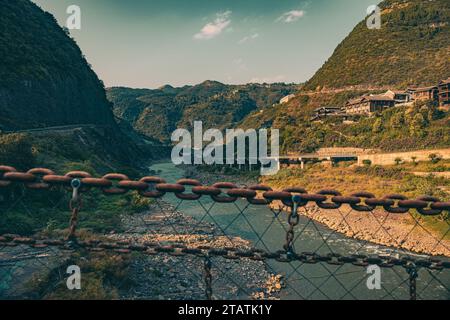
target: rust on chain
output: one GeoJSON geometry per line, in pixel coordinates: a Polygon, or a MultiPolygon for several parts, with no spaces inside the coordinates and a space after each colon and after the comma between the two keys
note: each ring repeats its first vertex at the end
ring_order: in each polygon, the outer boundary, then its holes
{"type": "Polygon", "coordinates": [[[248,189],[256,192],[256,194],[254,197],[248,198],[248,202],[251,204],[256,205],[269,205],[272,201],[273,200],[264,198],[264,193],[267,192],[272,191],[274,190],[270,187],[265,185],[255,185],[248,187],[248,189]],[[260,195],[260,197],[259,198],[256,196],[260,195]]]}
{"type": "MultiPolygon", "coordinates": [[[[185,194],[184,191],[181,193],[175,193],[175,195],[178,199],[185,200],[189,200],[191,201],[200,199],[202,195],[194,193],[185,194]]],[[[181,179],[177,181],[177,183],[185,188],[187,186],[195,187],[199,187],[203,185],[197,180],[191,179],[181,179]]]]}
{"type": "Polygon", "coordinates": [[[192,192],[196,194],[210,196],[216,196],[222,193],[221,189],[213,187],[207,186],[200,186],[192,188],[192,192]]]}
{"type": "Polygon", "coordinates": [[[105,175],[101,178],[110,182],[111,182],[111,186],[103,189],[103,193],[109,195],[121,195],[127,193],[128,190],[119,186],[112,184],[118,182],[130,180],[129,179],[127,175],[115,173],[111,173],[106,175],[105,175]]]}
{"type": "Polygon", "coordinates": [[[9,166],[0,166],[0,187],[5,187],[9,186],[12,182],[4,179],[4,175],[9,172],[14,172],[18,171],[13,167],[9,166]]]}
{"type": "MultiPolygon", "coordinates": [[[[360,254],[355,254],[348,256],[330,253],[322,255],[318,253],[310,252],[301,252],[297,253],[293,252],[288,256],[285,251],[271,252],[253,248],[249,249],[240,249],[232,247],[214,247],[206,246],[190,247],[178,244],[170,244],[162,245],[156,242],[132,243],[128,241],[104,241],[96,239],[79,240],[75,248],[83,248],[95,252],[100,252],[105,250],[123,254],[128,254],[132,252],[147,254],[193,255],[199,257],[217,256],[233,260],[244,258],[258,261],[265,260],[275,260],[281,262],[290,262],[294,260],[311,264],[323,263],[339,265],[345,264],[349,264],[362,267],[372,264],[387,268],[391,268],[395,266],[403,267],[407,270],[413,266],[424,268],[431,270],[445,270],[450,269],[450,262],[441,260],[434,258],[422,258],[418,259],[411,257],[396,258],[384,255],[378,256],[368,256],[360,254]]],[[[59,247],[63,249],[74,249],[74,247],[68,247],[67,241],[60,239],[43,238],[39,236],[29,237],[22,237],[18,235],[10,234],[2,234],[0,238],[1,245],[10,246],[26,245],[34,248],[59,247]]]]}
{"type": "Polygon", "coordinates": [[[163,179],[158,177],[151,176],[147,176],[140,179],[139,181],[147,184],[147,188],[144,190],[140,190],[139,193],[141,196],[149,198],[159,198],[165,195],[165,192],[160,191],[156,190],[156,185],[165,183],[167,182],[163,179]]]}
{"type": "Polygon", "coordinates": [[[307,193],[306,189],[299,187],[290,187],[292,188],[287,188],[282,191],[285,192],[290,195],[290,196],[284,199],[282,199],[282,203],[287,206],[290,207],[293,205],[292,198],[293,195],[297,195],[301,198],[297,198],[299,199],[297,206],[302,206],[307,205],[308,201],[301,197],[306,194],[308,194],[307,193]]]}
{"type": "Polygon", "coordinates": [[[235,189],[230,189],[227,191],[226,192],[227,195],[231,197],[244,198],[249,200],[255,198],[257,194],[257,192],[253,190],[251,190],[244,188],[233,188],[235,189]]]}
{"type": "Polygon", "coordinates": [[[426,203],[426,206],[423,208],[417,208],[417,211],[421,214],[427,216],[433,216],[440,215],[442,211],[438,209],[432,208],[432,204],[440,201],[438,198],[429,196],[422,196],[417,199],[417,201],[422,201],[426,203]]]}
{"type": "Polygon", "coordinates": [[[390,213],[398,214],[402,214],[408,212],[409,210],[408,208],[399,206],[399,202],[407,199],[405,196],[397,194],[392,194],[384,197],[384,199],[390,201],[390,203],[388,203],[383,206],[384,210],[390,213]]]}
{"type": "Polygon", "coordinates": [[[369,212],[373,211],[376,207],[367,203],[368,198],[369,199],[374,199],[375,195],[371,193],[367,192],[359,192],[352,194],[351,197],[359,198],[360,199],[357,203],[349,204],[351,208],[357,211],[364,212],[369,212]],[[363,202],[363,204],[360,203],[363,202]]]}
{"type": "Polygon", "coordinates": [[[3,174],[3,179],[13,182],[17,182],[28,183],[33,182],[37,179],[36,178],[33,174],[29,173],[19,172],[7,172],[3,174]]]}
{"type": "Polygon", "coordinates": [[[164,179],[157,177],[144,177],[136,181],[130,180],[126,175],[118,173],[111,173],[99,178],[92,177],[88,172],[80,171],[72,171],[62,175],[55,174],[52,170],[45,168],[34,168],[26,172],[20,172],[10,166],[0,166],[0,188],[7,188],[13,183],[22,183],[26,188],[40,190],[47,190],[53,187],[63,186],[69,187],[72,179],[81,179],[83,186],[80,191],[87,191],[94,188],[100,189],[106,195],[120,195],[132,191],[137,191],[142,197],[159,198],[168,193],[173,193],[182,200],[197,200],[204,196],[210,196],[215,202],[228,203],[234,202],[239,198],[246,199],[250,204],[259,205],[266,205],[276,200],[280,201],[286,206],[292,206],[292,196],[297,195],[301,198],[297,206],[303,206],[311,202],[323,209],[337,209],[344,205],[348,205],[356,211],[369,212],[381,207],[389,213],[402,214],[414,208],[422,215],[429,216],[435,216],[450,210],[450,202],[444,202],[435,197],[425,196],[414,199],[409,199],[402,195],[394,194],[379,198],[370,193],[362,191],[346,196],[335,190],[322,190],[316,193],[309,193],[301,187],[288,188],[281,191],[273,191],[270,187],[261,185],[242,188],[237,187],[234,183],[226,182],[217,183],[211,186],[204,186],[196,180],[188,179],[183,179],[174,184],[167,184],[164,179]],[[187,187],[191,187],[191,193],[185,193],[187,187]]]}
{"type": "MultiPolygon", "coordinates": [[[[232,203],[236,201],[237,201],[238,197],[232,196],[223,196],[219,195],[212,195],[211,197],[215,202],[222,203],[232,203]]],[[[233,189],[237,189],[237,188],[236,184],[227,182],[220,182],[212,185],[213,188],[217,188],[221,190],[221,193],[223,193],[223,189],[229,189],[227,190],[233,189]]]]}
{"type": "Polygon", "coordinates": [[[50,184],[49,183],[44,181],[43,177],[50,175],[54,175],[54,173],[52,170],[44,168],[35,168],[30,170],[26,173],[34,175],[36,177],[36,181],[34,182],[29,182],[24,185],[28,188],[38,190],[46,190],[50,188],[50,184]]]}
{"type": "MultiPolygon", "coordinates": [[[[325,203],[326,200],[322,201],[316,201],[317,206],[323,209],[339,209],[342,205],[341,203],[337,203],[332,201],[326,202],[325,203]]],[[[326,199],[328,199],[327,195],[328,196],[337,197],[337,196],[341,196],[341,193],[335,190],[322,190],[317,193],[320,195],[326,196],[326,199]]]]}
{"type": "Polygon", "coordinates": [[[182,193],[185,191],[185,187],[181,185],[177,184],[173,184],[163,183],[161,184],[157,184],[156,187],[157,190],[162,192],[169,193],[174,193],[174,194],[178,193],[182,193]]]}

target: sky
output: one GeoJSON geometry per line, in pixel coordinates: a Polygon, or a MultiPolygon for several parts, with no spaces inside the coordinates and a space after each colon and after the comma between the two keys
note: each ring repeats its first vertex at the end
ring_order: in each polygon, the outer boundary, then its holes
{"type": "Polygon", "coordinates": [[[252,82],[277,82],[300,83],[309,79],[331,55],[336,47],[351,31],[357,23],[365,19],[367,8],[377,0],[127,0],[33,0],[36,4],[56,17],[61,26],[65,26],[70,15],[66,8],[76,4],[81,10],[81,30],[70,30],[71,35],[77,42],[87,59],[106,86],[124,86],[136,88],[157,88],[163,85],[179,86],[197,84],[207,80],[214,80],[229,84],[242,84],[252,82]]]}

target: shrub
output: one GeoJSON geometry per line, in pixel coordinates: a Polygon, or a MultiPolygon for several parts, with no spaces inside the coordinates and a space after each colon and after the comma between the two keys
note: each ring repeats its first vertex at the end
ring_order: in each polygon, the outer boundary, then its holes
{"type": "Polygon", "coordinates": [[[442,160],[442,156],[438,154],[433,153],[429,155],[429,158],[432,163],[435,164],[442,160]]]}
{"type": "Polygon", "coordinates": [[[4,135],[0,135],[0,164],[8,165],[13,166],[20,170],[27,170],[35,165],[35,157],[31,143],[30,143],[27,135],[23,134],[6,134],[4,135]]]}

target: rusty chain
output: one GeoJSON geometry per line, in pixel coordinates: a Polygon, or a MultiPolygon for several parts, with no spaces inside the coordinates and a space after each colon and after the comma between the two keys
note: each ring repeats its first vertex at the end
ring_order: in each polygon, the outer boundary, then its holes
{"type": "Polygon", "coordinates": [[[429,196],[423,196],[416,199],[409,199],[402,195],[393,194],[378,198],[374,195],[364,191],[345,196],[335,190],[322,190],[316,193],[308,193],[302,188],[292,188],[274,192],[269,186],[260,185],[241,188],[232,183],[222,182],[207,186],[202,185],[199,181],[191,179],[182,179],[174,184],[169,184],[163,179],[159,177],[144,177],[138,180],[131,180],[125,174],[111,173],[99,178],[92,177],[89,173],[81,171],[72,171],[62,175],[56,175],[52,170],[44,168],[35,168],[25,172],[18,172],[15,168],[8,166],[0,166],[0,188],[8,187],[13,183],[23,183],[28,189],[41,190],[47,190],[57,186],[69,188],[74,179],[78,179],[81,183],[80,192],[86,192],[93,188],[98,188],[106,195],[117,195],[124,194],[130,191],[137,191],[141,196],[151,198],[161,198],[167,193],[173,193],[178,198],[184,200],[197,200],[204,196],[210,196],[215,202],[224,203],[231,203],[236,201],[240,198],[246,199],[249,203],[257,205],[267,205],[274,201],[279,201],[288,206],[292,206],[292,198],[295,194],[298,198],[297,207],[305,206],[309,203],[314,203],[322,209],[339,209],[342,205],[346,204],[356,211],[369,212],[379,207],[390,213],[399,214],[405,213],[412,209],[416,209],[421,215],[430,216],[440,215],[444,211],[450,211],[450,202],[441,201],[437,198],[429,196]],[[191,193],[186,193],[186,186],[191,187],[191,193]]]}
{"type": "Polygon", "coordinates": [[[205,256],[204,263],[204,267],[205,275],[204,273],[205,289],[205,295],[207,300],[212,300],[212,276],[211,272],[212,266],[212,262],[208,254],[205,256]]]}
{"type": "MultiPolygon", "coordinates": [[[[361,254],[355,254],[346,256],[335,253],[331,253],[323,255],[312,252],[305,252],[288,254],[283,249],[275,252],[270,252],[255,248],[243,249],[228,247],[219,248],[204,245],[196,247],[191,247],[180,244],[172,244],[164,245],[154,242],[150,242],[136,243],[128,241],[110,241],[95,239],[97,240],[78,240],[77,248],[81,248],[91,252],[100,252],[109,251],[120,254],[142,253],[149,255],[166,254],[174,256],[190,255],[205,258],[205,263],[213,257],[222,257],[226,259],[233,260],[244,258],[257,261],[274,260],[281,262],[285,262],[298,261],[304,263],[311,264],[326,263],[330,265],[338,265],[351,264],[355,266],[364,267],[371,265],[377,265],[384,268],[390,268],[398,266],[410,271],[413,265],[416,273],[418,268],[425,268],[431,270],[442,270],[450,269],[450,261],[445,261],[430,257],[419,259],[407,256],[400,258],[381,255],[373,255],[369,256],[361,254]]],[[[75,250],[65,239],[48,238],[39,236],[29,237],[22,237],[18,235],[10,234],[0,235],[0,246],[9,247],[15,247],[24,245],[37,249],[44,249],[50,247],[55,247],[66,250],[75,250]]]]}
{"type": "Polygon", "coordinates": [[[69,203],[69,206],[72,212],[70,220],[69,233],[67,239],[69,241],[76,242],[76,233],[75,235],[77,225],[78,223],[78,215],[81,209],[82,205],[81,198],[79,194],[79,188],[81,187],[81,183],[79,179],[73,179],[71,182],[71,186],[73,190],[72,197],[69,203]]]}
{"type": "Polygon", "coordinates": [[[294,195],[292,198],[292,206],[288,216],[288,221],[289,227],[286,233],[286,242],[284,246],[287,255],[290,256],[294,253],[294,249],[293,245],[295,238],[294,230],[295,228],[299,223],[298,205],[300,201],[300,199],[298,195],[294,195]]]}
{"type": "Polygon", "coordinates": [[[409,275],[409,290],[410,300],[417,300],[417,298],[416,281],[418,277],[418,273],[417,268],[414,262],[413,263],[412,261],[405,266],[406,270],[409,275]]]}
{"type": "Polygon", "coordinates": [[[0,235],[0,247],[10,247],[25,245],[38,249],[56,247],[66,250],[82,249],[92,252],[109,251],[120,254],[128,254],[137,252],[149,255],[166,254],[176,256],[190,255],[200,257],[204,260],[204,271],[205,297],[209,300],[213,299],[212,276],[212,256],[233,260],[244,258],[259,261],[272,260],[280,262],[290,262],[297,261],[307,264],[323,263],[338,266],[349,264],[362,267],[376,265],[386,268],[397,266],[404,268],[409,276],[409,295],[411,300],[417,299],[416,284],[419,269],[438,270],[450,270],[450,262],[429,257],[420,259],[409,257],[371,256],[356,254],[346,256],[334,253],[323,255],[313,252],[296,253],[294,248],[295,228],[299,223],[300,216],[297,209],[312,203],[323,209],[331,210],[338,209],[343,205],[349,205],[354,211],[371,212],[378,207],[392,214],[404,214],[415,208],[421,215],[430,216],[440,215],[444,210],[450,211],[450,202],[444,202],[435,197],[423,196],[416,199],[409,199],[402,195],[394,194],[378,198],[367,192],[358,192],[346,197],[336,190],[321,190],[316,193],[308,193],[305,189],[297,187],[276,191],[266,185],[258,185],[241,188],[231,182],[219,182],[207,187],[195,179],[181,179],[174,183],[170,184],[160,177],[144,177],[138,180],[131,180],[128,176],[118,173],[107,174],[100,178],[92,177],[89,173],[81,171],[72,171],[62,175],[55,174],[52,170],[44,168],[35,168],[25,172],[18,172],[14,167],[0,166],[0,190],[15,184],[23,184],[26,188],[34,190],[50,190],[58,187],[73,191],[70,202],[71,216],[67,239],[44,238],[39,236],[26,237],[10,234],[0,235]],[[78,216],[82,207],[81,194],[95,188],[100,190],[106,195],[123,195],[130,191],[136,191],[143,197],[158,199],[171,192],[180,200],[194,201],[206,196],[219,203],[233,203],[242,198],[254,205],[268,205],[275,200],[292,209],[288,213],[288,227],[286,231],[286,241],[281,251],[270,252],[259,249],[240,249],[227,247],[221,248],[205,246],[193,247],[177,244],[161,245],[157,243],[132,243],[125,241],[78,240],[76,234],[78,216]]]}

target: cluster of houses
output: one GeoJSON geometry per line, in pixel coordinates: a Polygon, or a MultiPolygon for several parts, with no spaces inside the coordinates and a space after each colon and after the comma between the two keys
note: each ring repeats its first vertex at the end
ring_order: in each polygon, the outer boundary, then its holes
{"type": "Polygon", "coordinates": [[[311,121],[319,121],[327,116],[342,117],[345,121],[356,115],[371,115],[391,107],[408,105],[415,101],[434,101],[438,102],[440,107],[447,109],[450,107],[450,78],[440,81],[437,86],[410,88],[404,91],[390,90],[383,94],[373,95],[367,95],[347,101],[343,108],[339,107],[321,107],[316,109],[311,121]]]}

